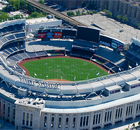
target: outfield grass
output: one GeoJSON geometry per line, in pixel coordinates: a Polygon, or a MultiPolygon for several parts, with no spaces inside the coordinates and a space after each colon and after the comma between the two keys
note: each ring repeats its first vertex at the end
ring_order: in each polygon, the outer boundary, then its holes
{"type": "Polygon", "coordinates": [[[49,59],[44,59],[32,61],[27,62],[22,65],[28,70],[30,76],[33,77],[43,79],[63,79],[73,81],[77,81],[90,79],[106,75],[108,75],[109,74],[95,65],[87,61],[82,60],[78,59],[70,58],[47,58],[49,59]]]}

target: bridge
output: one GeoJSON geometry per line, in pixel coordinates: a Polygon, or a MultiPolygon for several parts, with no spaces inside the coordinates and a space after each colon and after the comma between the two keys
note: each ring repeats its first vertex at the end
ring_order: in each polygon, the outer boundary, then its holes
{"type": "Polygon", "coordinates": [[[41,10],[54,15],[57,16],[65,22],[75,27],[76,28],[78,26],[87,26],[75,20],[70,17],[69,18],[66,14],[65,16],[64,14],[49,7],[36,1],[32,0],[24,0],[24,1],[28,2],[33,6],[41,10]]]}

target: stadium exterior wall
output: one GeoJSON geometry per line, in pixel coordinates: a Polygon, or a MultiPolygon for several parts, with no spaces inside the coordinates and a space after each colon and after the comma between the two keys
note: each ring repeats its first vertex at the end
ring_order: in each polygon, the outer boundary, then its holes
{"type": "Polygon", "coordinates": [[[45,27],[43,28],[47,28],[57,26],[61,26],[62,24],[62,20],[57,20],[53,21],[53,20],[49,22],[36,23],[32,24],[28,24],[27,23],[26,28],[28,28],[28,32],[35,32],[37,29],[38,31],[41,25],[45,27]]]}
{"type": "Polygon", "coordinates": [[[14,103],[12,103],[8,101],[1,98],[0,99],[0,105],[1,103],[0,112],[1,118],[8,121],[14,123],[15,121],[15,128],[21,130],[29,129],[38,130],[38,129],[42,130],[46,129],[53,130],[63,129],[62,130],[72,129],[77,130],[82,129],[86,129],[90,130],[99,127],[103,128],[103,127],[116,124],[120,122],[124,122],[128,120],[134,119],[140,116],[140,107],[139,109],[140,103],[140,94],[139,94],[129,97],[120,99],[106,103],[88,107],[80,108],[76,109],[76,108],[71,109],[67,109],[61,108],[62,109],[56,108],[45,108],[44,105],[30,105],[23,102],[21,104],[20,100],[18,100],[14,103]],[[10,108],[10,112],[8,112],[9,110],[9,106],[10,108]],[[61,118],[61,122],[60,120],[59,118],[61,118]]]}

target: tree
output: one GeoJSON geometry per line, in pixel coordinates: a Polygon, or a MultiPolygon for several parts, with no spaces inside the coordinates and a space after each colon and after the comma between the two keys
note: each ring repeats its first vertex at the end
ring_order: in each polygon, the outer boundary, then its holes
{"type": "Polygon", "coordinates": [[[71,16],[75,16],[74,12],[70,11],[72,12],[67,12],[67,15],[73,17],[71,16]]]}
{"type": "Polygon", "coordinates": [[[45,17],[45,16],[42,12],[38,13],[39,12],[33,12],[27,19],[35,18],[44,17],[45,17]]]}
{"type": "Polygon", "coordinates": [[[15,14],[14,19],[20,19],[21,18],[20,15],[16,15],[15,14]]]}
{"type": "Polygon", "coordinates": [[[30,16],[30,17],[35,18],[41,17],[40,16],[38,12],[33,12],[30,16]]]}
{"type": "Polygon", "coordinates": [[[39,0],[39,4],[40,3],[44,4],[45,2],[43,0],[39,0]]]}
{"type": "Polygon", "coordinates": [[[9,4],[13,6],[14,8],[15,6],[15,10],[16,10],[20,8],[20,0],[9,0],[9,4]]]}
{"type": "Polygon", "coordinates": [[[5,21],[9,18],[8,17],[7,13],[3,12],[2,12],[0,16],[0,21],[5,21]]]}
{"type": "Polygon", "coordinates": [[[3,12],[7,12],[14,11],[16,9],[11,5],[7,5],[7,6],[3,8],[3,12]]]}
{"type": "Polygon", "coordinates": [[[13,20],[13,17],[8,17],[8,20],[13,20]]]}
{"type": "Polygon", "coordinates": [[[86,13],[84,12],[82,12],[82,15],[86,15],[86,13]]]}
{"type": "Polygon", "coordinates": [[[140,28],[140,23],[137,23],[138,28],[140,28]]]}
{"type": "Polygon", "coordinates": [[[135,128],[135,123],[134,124],[133,122],[132,127],[135,128]]]}
{"type": "Polygon", "coordinates": [[[138,123],[139,127],[140,125],[140,120],[138,123]]]}
{"type": "Polygon", "coordinates": [[[112,12],[108,12],[107,15],[110,17],[112,17],[112,12]]]}
{"type": "Polygon", "coordinates": [[[26,8],[27,4],[24,0],[20,0],[20,7],[22,7],[26,8]]]}
{"type": "Polygon", "coordinates": [[[127,22],[128,20],[127,16],[123,16],[122,19],[123,22],[127,22]]]}
{"type": "Polygon", "coordinates": [[[122,16],[121,15],[117,15],[117,19],[120,21],[122,18],[122,16]]]}
{"type": "Polygon", "coordinates": [[[107,14],[107,10],[105,9],[102,11],[106,14],[107,14]]]}
{"type": "Polygon", "coordinates": [[[94,14],[98,12],[96,11],[95,9],[93,12],[94,14]]]}
{"type": "Polygon", "coordinates": [[[93,12],[94,11],[87,11],[87,14],[91,14],[92,16],[93,12]]]}
{"type": "Polygon", "coordinates": [[[77,12],[76,10],[76,14],[77,16],[81,15],[79,9],[77,12]]]}
{"type": "Polygon", "coordinates": [[[59,18],[57,14],[55,17],[57,20],[59,18]]]}

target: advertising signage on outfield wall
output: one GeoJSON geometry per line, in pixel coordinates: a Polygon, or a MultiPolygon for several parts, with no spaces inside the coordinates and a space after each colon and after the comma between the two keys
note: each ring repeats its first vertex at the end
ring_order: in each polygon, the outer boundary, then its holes
{"type": "Polygon", "coordinates": [[[76,37],[76,32],[78,31],[74,30],[62,30],[63,39],[64,38],[70,38],[75,39],[76,37]]]}
{"type": "Polygon", "coordinates": [[[100,30],[95,29],[91,28],[83,27],[78,27],[77,36],[76,38],[79,39],[88,41],[92,41],[98,43],[99,43],[99,38],[100,30]]]}
{"type": "Polygon", "coordinates": [[[114,39],[112,39],[111,47],[114,49],[118,50],[119,51],[123,51],[123,45],[125,45],[121,42],[114,39]]]}
{"type": "Polygon", "coordinates": [[[44,33],[38,33],[38,39],[46,38],[46,32],[42,32],[44,33]]]}
{"type": "Polygon", "coordinates": [[[54,33],[53,32],[49,32],[47,33],[46,34],[46,38],[53,38],[54,37],[54,33]]]}
{"type": "Polygon", "coordinates": [[[123,51],[123,49],[124,43],[121,42],[108,36],[102,35],[100,35],[100,39],[99,43],[106,46],[110,47],[116,50],[117,51],[123,51]]]}
{"type": "Polygon", "coordinates": [[[106,46],[111,47],[112,39],[112,38],[106,36],[100,35],[100,39],[99,43],[106,46]]]}
{"type": "Polygon", "coordinates": [[[62,32],[54,32],[54,38],[62,38],[62,32]]]}

